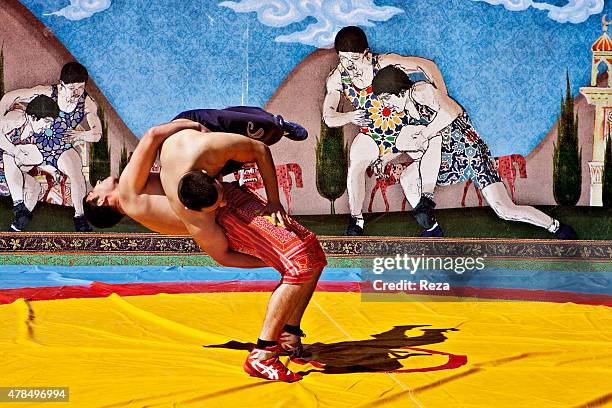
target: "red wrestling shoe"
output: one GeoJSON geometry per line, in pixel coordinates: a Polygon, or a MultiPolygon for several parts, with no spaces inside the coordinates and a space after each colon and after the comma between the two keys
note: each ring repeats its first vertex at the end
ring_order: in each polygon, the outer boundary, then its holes
{"type": "Polygon", "coordinates": [[[244,371],[251,376],[267,380],[274,381],[293,382],[301,380],[302,376],[292,372],[284,365],[280,361],[278,357],[278,346],[272,346],[265,349],[254,349],[247,358],[243,366],[244,371]]]}

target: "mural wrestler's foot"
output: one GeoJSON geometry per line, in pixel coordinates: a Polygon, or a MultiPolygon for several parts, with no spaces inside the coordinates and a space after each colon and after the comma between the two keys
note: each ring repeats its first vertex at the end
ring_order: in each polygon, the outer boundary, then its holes
{"type": "Polygon", "coordinates": [[[363,228],[358,225],[358,220],[356,217],[350,216],[349,219],[349,224],[345,233],[346,236],[362,236],[364,235],[363,228]]]}
{"type": "Polygon", "coordinates": [[[577,235],[574,229],[570,226],[566,224],[560,224],[560,225],[558,229],[555,233],[556,238],[562,240],[573,240],[577,239],[577,235]]]}
{"type": "Polygon", "coordinates": [[[294,382],[302,379],[302,376],[291,371],[284,365],[280,361],[278,357],[278,346],[272,346],[264,349],[254,349],[247,358],[243,366],[245,372],[254,377],[272,381],[294,382]]]}
{"type": "Polygon", "coordinates": [[[24,230],[31,220],[32,218],[32,214],[23,203],[20,203],[13,207],[14,219],[10,227],[10,231],[16,232],[20,232],[24,230]]]}
{"type": "Polygon", "coordinates": [[[294,141],[301,141],[306,140],[308,136],[308,132],[305,128],[300,125],[296,123],[284,120],[281,115],[277,115],[276,118],[278,120],[279,124],[283,129],[284,133],[283,137],[284,136],[294,141]]]}
{"type": "Polygon", "coordinates": [[[92,228],[87,221],[85,216],[81,215],[73,218],[74,222],[75,230],[77,232],[92,232],[93,230],[92,228]]]}
{"type": "Polygon", "coordinates": [[[421,234],[422,237],[443,237],[443,231],[440,226],[436,224],[436,226],[432,229],[428,230],[424,230],[421,234]]]}
{"type": "Polygon", "coordinates": [[[433,216],[433,211],[436,205],[434,201],[430,198],[424,195],[423,195],[418,203],[414,209],[413,214],[417,222],[423,229],[427,230],[431,230],[437,223],[434,214],[433,216]]]}

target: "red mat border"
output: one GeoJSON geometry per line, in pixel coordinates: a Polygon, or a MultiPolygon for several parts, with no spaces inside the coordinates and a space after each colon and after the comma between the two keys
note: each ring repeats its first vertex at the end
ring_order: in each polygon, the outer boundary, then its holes
{"type": "MultiPolygon", "coordinates": [[[[162,293],[173,294],[201,293],[238,292],[270,292],[278,285],[278,281],[226,281],[222,282],[169,282],[147,283],[111,284],[95,282],[89,285],[73,286],[57,286],[30,288],[0,289],[0,304],[9,304],[21,298],[31,301],[37,301],[79,298],[92,298],[107,297],[114,293],[123,296],[153,295],[162,293]]],[[[612,296],[605,295],[555,291],[491,288],[468,287],[455,287],[445,295],[489,299],[535,301],[597,305],[612,307],[612,296]]],[[[318,282],[317,291],[326,292],[358,292],[373,293],[370,282],[318,282]]],[[[418,291],[411,291],[410,294],[419,294],[430,295],[430,292],[418,291]]]]}

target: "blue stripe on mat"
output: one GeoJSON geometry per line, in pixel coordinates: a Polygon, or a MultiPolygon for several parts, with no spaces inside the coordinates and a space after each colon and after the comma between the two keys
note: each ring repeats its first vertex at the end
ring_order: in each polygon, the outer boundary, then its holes
{"type": "MultiPolygon", "coordinates": [[[[43,266],[18,265],[0,265],[0,289],[51,286],[87,285],[94,281],[112,284],[167,282],[234,281],[277,281],[280,275],[272,268],[245,269],[239,268],[200,266],[43,266]]],[[[370,279],[383,279],[387,281],[398,281],[402,279],[417,281],[423,279],[433,282],[448,282],[452,286],[472,286],[486,288],[496,288],[559,291],[611,295],[612,291],[612,273],[598,272],[521,270],[502,268],[489,268],[479,271],[467,272],[461,275],[449,271],[429,270],[422,270],[414,275],[386,272],[382,275],[367,274],[370,279]]],[[[358,282],[362,280],[362,268],[325,268],[321,281],[348,282],[358,282]]]]}

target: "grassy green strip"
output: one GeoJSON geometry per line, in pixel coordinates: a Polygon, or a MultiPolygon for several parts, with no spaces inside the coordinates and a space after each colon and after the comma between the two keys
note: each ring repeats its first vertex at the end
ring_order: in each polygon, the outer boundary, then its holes
{"type": "MultiPolygon", "coordinates": [[[[136,265],[145,266],[149,265],[166,266],[219,266],[213,259],[205,255],[124,255],[114,254],[18,254],[16,255],[0,255],[0,265],[41,265],[86,266],[121,265],[136,265]]],[[[509,260],[485,258],[485,268],[504,268],[522,270],[528,269],[535,270],[560,270],[590,272],[610,272],[610,262],[574,261],[522,260],[509,260]]],[[[328,266],[335,268],[370,268],[373,259],[336,257],[328,257],[328,266]]]]}

